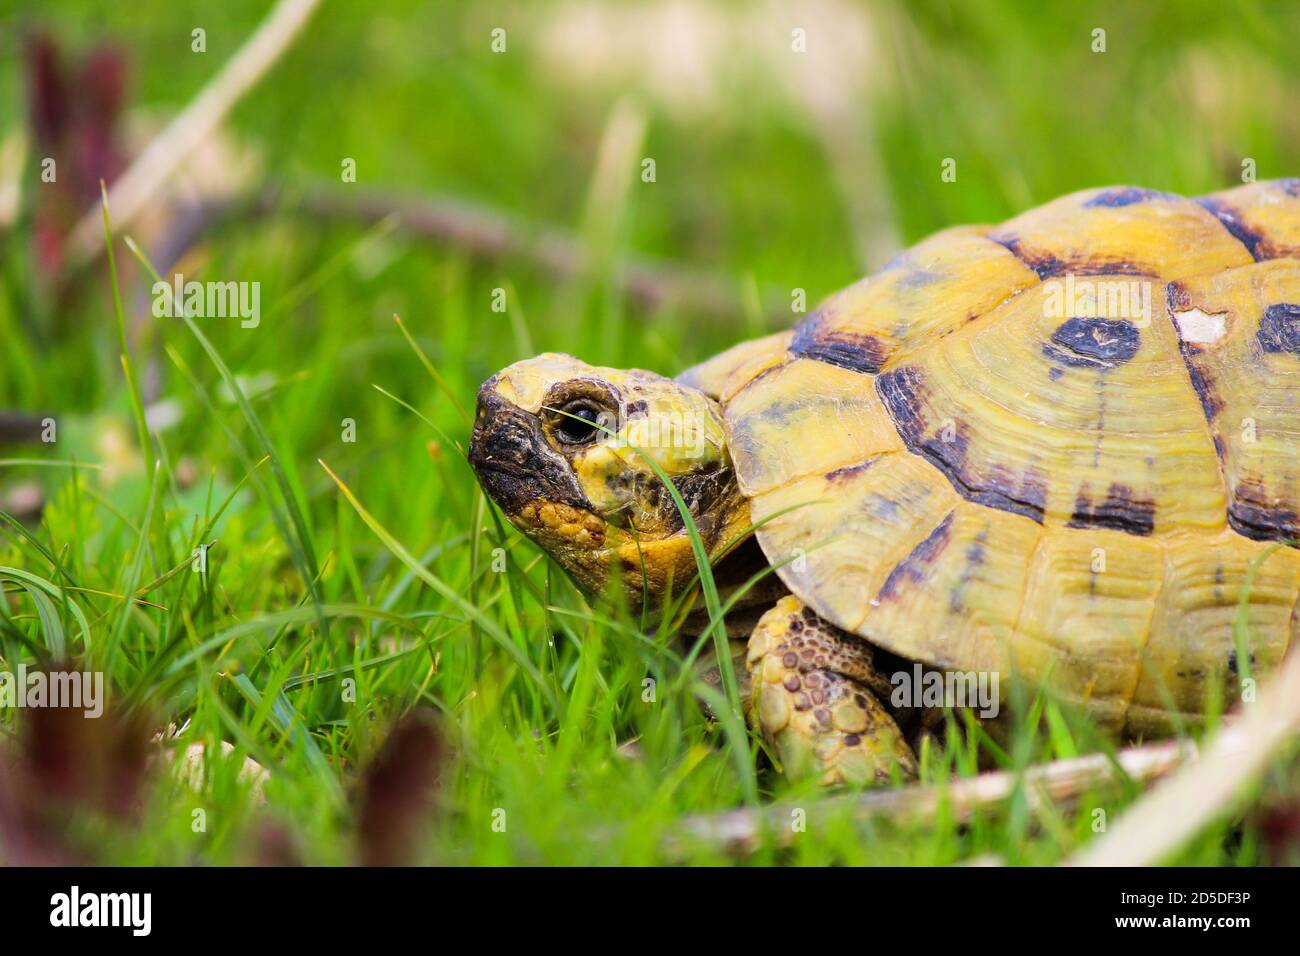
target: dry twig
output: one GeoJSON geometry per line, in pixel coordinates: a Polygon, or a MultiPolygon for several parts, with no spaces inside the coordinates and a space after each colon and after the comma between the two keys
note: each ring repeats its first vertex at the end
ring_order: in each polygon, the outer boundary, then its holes
{"type": "MultiPolygon", "coordinates": [[[[1171,741],[1122,750],[1117,756],[1118,766],[1102,753],[1030,768],[1022,777],[1010,771],[991,772],[944,786],[928,785],[825,799],[806,808],[808,825],[838,813],[848,803],[856,820],[889,819],[898,821],[923,822],[933,819],[944,804],[957,822],[967,822],[979,809],[1002,802],[1012,795],[1022,778],[1030,806],[1037,807],[1045,801],[1056,803],[1075,799],[1089,790],[1117,783],[1123,777],[1146,783],[1165,776],[1197,752],[1189,742],[1171,741]]],[[[689,817],[683,820],[672,844],[703,843],[717,846],[735,855],[751,854],[765,834],[777,847],[791,844],[794,834],[791,824],[793,805],[774,805],[759,809],[741,808],[720,814],[689,817]]]]}
{"type": "MultiPolygon", "coordinates": [[[[450,196],[416,195],[359,187],[342,190],[321,185],[292,190],[269,187],[251,196],[212,200],[178,218],[172,232],[161,240],[153,255],[162,273],[219,224],[276,214],[301,215],[317,221],[340,221],[372,226],[388,219],[404,233],[454,246],[469,255],[485,259],[522,258],[562,280],[587,275],[598,266],[579,238],[559,228],[531,223],[487,206],[450,196]]],[[[744,311],[739,285],[714,275],[655,260],[632,256],[620,262],[614,281],[631,300],[649,312],[675,305],[712,317],[736,321],[744,311]]],[[[768,314],[774,314],[786,300],[784,295],[774,291],[763,303],[768,314]]]]}
{"type": "MultiPolygon", "coordinates": [[[[107,201],[119,229],[126,227],[158,188],[186,157],[218,124],[234,105],[282,55],[313,13],[321,0],[281,0],[270,14],[223,68],[111,186],[107,201]]],[[[75,227],[68,248],[69,263],[83,266],[101,250],[105,238],[101,206],[97,203],[75,227]]]]}

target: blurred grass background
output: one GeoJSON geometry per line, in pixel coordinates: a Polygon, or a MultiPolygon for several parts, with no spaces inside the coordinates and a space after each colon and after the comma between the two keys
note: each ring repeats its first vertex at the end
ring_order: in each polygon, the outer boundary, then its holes
{"type": "MultiPolygon", "coordinates": [[[[732,753],[683,688],[642,704],[644,676],[672,685],[672,658],[660,645],[587,609],[526,543],[494,521],[457,449],[478,382],[507,363],[545,349],[672,374],[747,336],[792,323],[791,291],[805,289],[810,306],[931,231],[961,223],[999,220],[1073,189],[1123,182],[1197,195],[1239,183],[1248,158],[1261,179],[1297,175],[1300,4],[1206,2],[1053,4],[999,2],[444,2],[326,3],[271,75],[249,94],[152,212],[124,229],[154,259],[190,201],[277,187],[282,204],[370,189],[404,197],[448,197],[511,217],[522,234],[543,227],[567,231],[592,267],[565,277],[528,255],[487,256],[382,224],[288,212],[210,223],[179,261],[187,278],[261,282],[263,323],[251,330],[228,318],[198,324],[239,381],[270,441],[266,448],[198,339],[178,320],[153,318],[143,269],[116,243],[133,365],[157,422],[158,473],[136,439],[105,262],[75,274],[41,265],[39,158],[30,140],[24,55],[34,31],[48,31],[68,64],[109,43],[124,64],[126,109],[113,131],[127,157],[191,100],[268,12],[267,2],[94,4],[23,0],[0,9],[0,181],[14,201],[0,208],[0,407],[56,416],[56,444],[0,450],[0,459],[39,457],[101,468],[0,464],[0,509],[21,516],[31,536],[0,527],[0,562],[70,587],[92,621],[91,648],[68,639],[154,721],[212,754],[198,790],[169,780],[150,787],[144,824],[77,812],[48,826],[55,846],[105,862],[234,862],[279,846],[292,859],[345,863],[366,843],[365,810],[395,798],[372,769],[392,723],[416,705],[438,713],[440,795],[405,852],[418,862],[660,862],[664,835],[683,814],[735,807],[745,788],[732,753]],[[323,458],[371,514],[477,613],[424,586],[363,523],[316,461],[323,458]],[[667,287],[686,274],[724,292],[706,305],[690,294],[651,308],[623,292],[631,262],[662,266],[667,287]],[[184,563],[226,496],[206,575],[174,574],[129,608],[122,598],[184,563]],[[344,611],[320,628],[297,550],[311,552],[321,600],[344,611]],[[234,773],[247,755],[274,769],[263,804],[234,773]],[[446,384],[441,391],[392,321],[397,313],[446,384]],[[244,485],[249,465],[270,452],[285,472],[280,486],[263,464],[244,485]],[[304,514],[305,535],[284,534],[294,507],[304,514]],[[509,556],[509,575],[490,569],[496,547],[509,556]],[[344,159],[356,160],[357,183],[340,181],[344,159]],[[191,51],[193,29],[206,30],[206,53],[191,51]],[[206,831],[193,831],[193,809],[209,810],[206,831]],[[791,51],[794,29],[805,30],[807,53],[791,51]],[[493,29],[505,29],[506,52],[491,51],[493,29]],[[491,310],[496,288],[506,289],[507,313],[491,310]],[[343,419],[356,421],[356,443],[342,441],[343,419]],[[939,176],[947,158],[956,160],[956,182],[939,176]]],[[[757,862],[947,863],[991,853],[1008,862],[1053,862],[1093,835],[1094,805],[1114,811],[1133,789],[1034,814],[1023,794],[968,827],[856,825],[841,808],[786,849],[762,843],[757,862]]],[[[1273,837],[1297,817],[1285,763],[1258,787],[1244,816],[1220,822],[1180,862],[1276,862],[1273,837]]],[[[983,759],[1016,768],[1098,746],[1085,720],[1040,700],[1015,748],[983,759]]],[[[0,632],[2,663],[41,658],[42,628],[24,591],[12,592],[0,632]]],[[[975,772],[975,745],[926,756],[929,779],[975,772]]],[[[813,804],[824,798],[761,771],[761,791],[813,804]]],[[[722,860],[717,848],[690,847],[687,861],[722,860]]],[[[95,90],[73,84],[71,102],[93,102],[95,90]]],[[[0,714],[6,734],[21,734],[16,715],[0,714]]]]}

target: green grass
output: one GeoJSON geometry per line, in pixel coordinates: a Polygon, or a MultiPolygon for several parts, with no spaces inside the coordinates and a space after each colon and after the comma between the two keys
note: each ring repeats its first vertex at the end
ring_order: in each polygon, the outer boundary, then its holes
{"type": "MultiPolygon", "coordinates": [[[[414,861],[470,864],[724,862],[716,846],[663,847],[682,817],[770,800],[828,811],[786,848],[761,844],[751,863],[950,863],[990,854],[1009,863],[1053,863],[1093,837],[1093,808],[1119,813],[1138,788],[1088,795],[1075,807],[1032,811],[1023,792],[960,828],[946,812],[927,824],[860,823],[822,791],[776,776],[754,742],[707,720],[680,648],[617,606],[593,608],[485,502],[462,454],[476,385],[503,364],[549,348],[596,363],[676,372],[746,336],[795,318],[742,304],[731,321],[677,308],[648,313],[618,295],[613,276],[628,255],[681,263],[783,304],[798,287],[814,301],[860,274],[846,202],[807,112],[773,85],[724,85],[717,104],[688,110],[646,95],[643,154],[657,159],[657,182],[643,184],[632,167],[613,224],[589,213],[596,149],[623,88],[613,81],[572,91],[551,80],[534,57],[542,22],[526,4],[391,3],[381,15],[334,0],[269,79],[236,109],[230,126],[291,193],[310,182],[337,189],[340,159],[356,157],[361,185],[455,194],[603,243],[598,274],[564,282],[525,259],[484,260],[389,229],[281,217],[218,228],[186,267],[187,278],[261,281],[263,324],[247,331],[234,319],[154,319],[148,305],[149,235],[116,227],[115,261],[56,291],[33,270],[29,222],[0,233],[0,407],[50,411],[59,421],[56,444],[0,449],[0,497],[35,482],[46,501],[39,523],[0,522],[0,667],[70,651],[108,674],[116,696],[158,728],[183,725],[182,743],[234,744],[230,758],[213,757],[197,791],[157,772],[137,822],[78,813],[73,838],[105,863],[235,863],[254,858],[268,826],[285,833],[298,858],[327,865],[354,860],[360,780],[398,717],[415,706],[436,711],[447,743],[437,808],[410,849],[414,861]],[[249,755],[273,771],[261,804],[235,774],[249,755]],[[143,416],[167,402],[180,421],[150,434],[143,416]],[[500,22],[510,29],[510,55],[492,56],[486,36],[500,22]],[[491,311],[495,288],[506,289],[508,313],[491,311]],[[190,569],[199,546],[209,545],[205,572],[190,569]],[[193,810],[206,810],[206,831],[192,830],[193,810]]],[[[860,101],[883,178],[866,186],[887,200],[903,242],[960,222],[996,220],[1072,189],[1121,181],[1193,193],[1230,186],[1252,156],[1262,178],[1300,173],[1296,60],[1278,38],[1297,35],[1300,11],[1261,4],[1101,4],[1086,14],[1039,4],[874,4],[879,76],[860,101]],[[1108,53],[1087,50],[1093,27],[1108,29],[1108,53]],[[939,180],[942,158],[958,159],[958,182],[939,180]]],[[[218,15],[195,3],[93,5],[53,0],[28,11],[75,50],[101,36],[116,37],[131,56],[133,102],[165,114],[180,109],[258,21],[266,4],[236,0],[218,15]],[[194,26],[208,28],[208,54],[188,52],[194,26]]],[[[920,755],[926,781],[973,775],[981,763],[1017,769],[1106,746],[1085,718],[1048,699],[1024,700],[1007,746],[964,732],[920,755]]],[[[1250,809],[1212,826],[1173,862],[1246,865],[1269,859],[1257,814],[1250,809]]],[[[6,29],[0,49],[0,142],[21,117],[20,53],[6,29]]],[[[1287,763],[1248,790],[1246,808],[1294,797],[1287,763]]],[[[18,733],[20,715],[0,712],[2,735],[18,733]]]]}

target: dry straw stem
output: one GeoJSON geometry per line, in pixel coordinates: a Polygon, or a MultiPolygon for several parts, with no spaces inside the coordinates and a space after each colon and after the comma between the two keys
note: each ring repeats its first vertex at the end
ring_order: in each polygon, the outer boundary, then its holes
{"type": "MultiPolygon", "coordinates": [[[[1182,740],[1124,749],[1117,756],[1118,767],[1107,755],[1098,754],[1061,761],[1027,770],[1022,776],[1010,771],[991,772],[944,786],[931,785],[831,798],[806,806],[808,824],[839,814],[847,803],[859,822],[882,819],[923,824],[936,818],[942,806],[957,823],[969,821],[979,809],[1007,800],[1022,781],[1030,807],[1071,800],[1090,790],[1118,782],[1122,775],[1141,784],[1159,779],[1196,755],[1195,746],[1182,740]]],[[[780,804],[756,810],[744,808],[718,814],[684,818],[667,848],[670,853],[684,844],[716,845],[735,855],[747,855],[756,849],[764,835],[777,846],[787,846],[796,838],[790,822],[796,806],[780,804]]]]}
{"type": "Polygon", "coordinates": [[[1300,728],[1300,652],[1292,652],[1261,695],[1258,702],[1225,727],[1205,749],[1203,758],[1189,766],[1138,802],[1104,835],[1067,862],[1081,866],[1143,866],[1159,863],[1216,818],[1230,810],[1241,790],[1254,780],[1270,759],[1300,728]]]}
{"type": "MultiPolygon", "coordinates": [[[[128,225],[157,189],[203,139],[211,133],[235,104],[283,54],[314,12],[321,0],[281,0],[268,16],[223,68],[112,185],[107,198],[119,230],[128,225]]],[[[97,205],[77,224],[69,244],[69,261],[74,266],[84,265],[102,249],[104,241],[102,214],[97,205]]]]}

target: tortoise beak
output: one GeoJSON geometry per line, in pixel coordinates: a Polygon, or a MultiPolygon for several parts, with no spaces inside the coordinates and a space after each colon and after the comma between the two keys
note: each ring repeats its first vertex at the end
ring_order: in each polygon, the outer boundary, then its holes
{"type": "Polygon", "coordinates": [[[569,462],[545,441],[538,418],[517,408],[496,393],[490,380],[480,389],[475,424],[472,432],[468,458],[486,492],[508,516],[517,515],[525,504],[552,501],[591,511],[592,505],[580,488],[569,462]]]}

